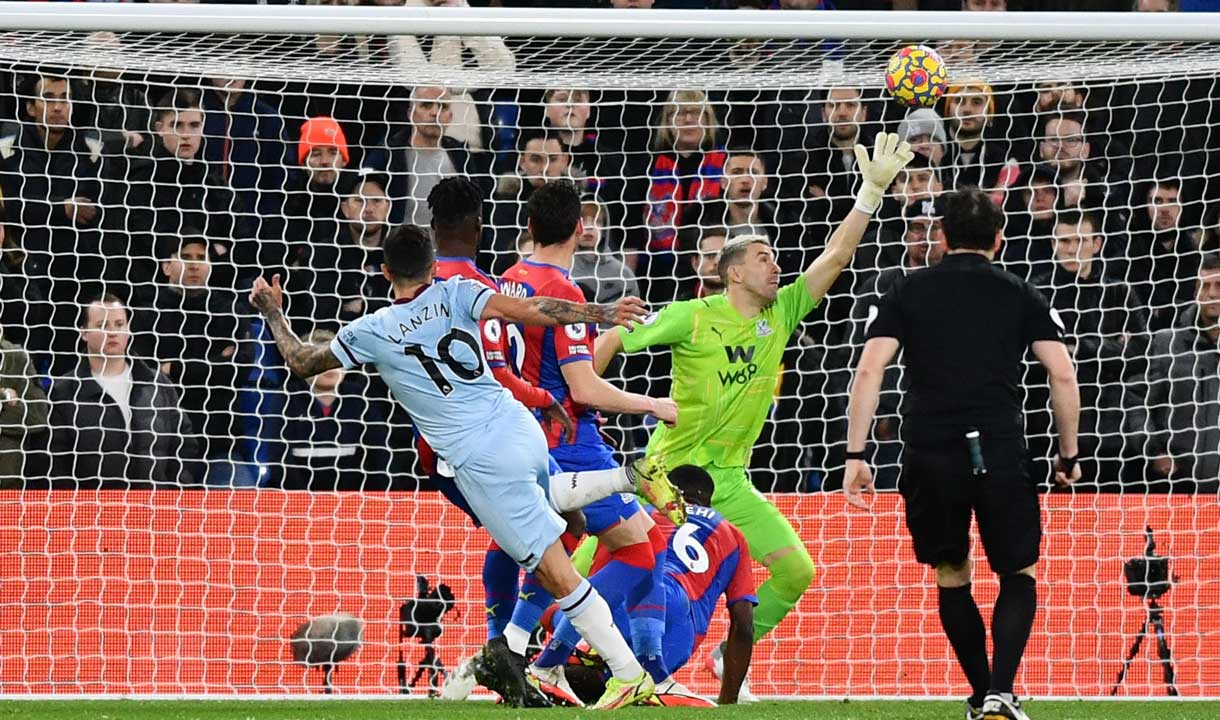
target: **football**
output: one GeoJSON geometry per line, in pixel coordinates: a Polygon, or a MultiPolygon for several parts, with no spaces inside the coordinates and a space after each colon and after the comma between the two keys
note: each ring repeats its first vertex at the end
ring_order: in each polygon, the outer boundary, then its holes
{"type": "Polygon", "coordinates": [[[936,51],[926,45],[912,45],[904,48],[893,55],[889,61],[886,72],[886,83],[888,92],[895,101],[906,107],[932,107],[944,94],[947,87],[947,70],[942,59],[936,51]]]}

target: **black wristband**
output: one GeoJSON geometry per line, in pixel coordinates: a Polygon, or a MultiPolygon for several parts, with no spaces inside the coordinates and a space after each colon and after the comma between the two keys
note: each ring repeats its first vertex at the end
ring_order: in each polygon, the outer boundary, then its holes
{"type": "Polygon", "coordinates": [[[866,460],[866,454],[864,450],[859,451],[845,451],[845,460],[857,460],[861,461],[866,460]]]}
{"type": "Polygon", "coordinates": [[[1066,474],[1071,473],[1078,463],[1079,458],[1079,454],[1071,457],[1060,457],[1058,461],[1059,469],[1066,474]]]}

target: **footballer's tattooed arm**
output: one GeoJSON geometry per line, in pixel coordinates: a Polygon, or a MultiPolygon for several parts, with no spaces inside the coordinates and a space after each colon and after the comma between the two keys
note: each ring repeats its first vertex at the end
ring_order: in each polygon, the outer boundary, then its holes
{"type": "Polygon", "coordinates": [[[341,364],[331,351],[327,344],[312,344],[303,342],[293,333],[282,310],[282,289],[278,273],[269,284],[261,277],[255,279],[249,298],[250,304],[263,315],[274,337],[278,349],[286,364],[293,373],[302,378],[308,378],[331,369],[340,368],[341,364]]]}
{"type": "Polygon", "coordinates": [[[582,323],[612,324],[630,327],[644,319],[648,315],[643,301],[635,297],[625,297],[612,304],[597,304],[579,303],[551,297],[539,297],[523,299],[496,294],[487,302],[482,318],[498,317],[511,322],[527,325],[549,326],[582,323]]]}

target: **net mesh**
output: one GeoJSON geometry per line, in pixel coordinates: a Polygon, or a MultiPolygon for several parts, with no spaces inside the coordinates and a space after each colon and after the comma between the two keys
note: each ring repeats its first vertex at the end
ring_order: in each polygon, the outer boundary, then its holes
{"type": "MultiPolygon", "coordinates": [[[[846,148],[882,129],[907,133],[928,159],[896,181],[852,265],[790,342],[775,404],[751,459],[751,479],[789,516],[820,570],[813,589],[756,652],[750,680],[765,695],[948,695],[966,691],[937,621],[935,591],[911,554],[896,493],[882,493],[872,516],[847,512],[838,496],[850,379],[869,309],[895,278],[936,259],[937,228],[923,204],[945,188],[979,185],[1008,213],[1002,263],[1042,287],[1065,324],[1082,383],[1085,479],[1073,494],[1047,494],[1041,610],[1019,682],[1030,694],[1107,695],[1148,607],[1124,585],[1123,562],[1144,552],[1147,525],[1176,578],[1163,615],[1181,695],[1220,697],[1220,522],[1214,502],[1220,476],[1220,393],[1213,326],[1220,273],[1205,256],[1217,248],[1215,84],[1220,65],[1216,43],[936,42],[958,87],[936,112],[910,116],[880,95],[891,42],[545,38],[11,33],[0,35],[0,187],[4,192],[3,335],[4,438],[0,447],[0,603],[0,693],[317,693],[323,674],[293,661],[289,637],[309,619],[345,611],[363,621],[363,647],[332,676],[340,693],[426,692],[426,647],[449,669],[484,639],[480,567],[487,537],[428,488],[411,449],[410,424],[376,377],[354,371],[307,385],[290,379],[263,324],[243,301],[253,276],[282,272],[294,329],[317,339],[386,302],[377,245],[393,225],[429,222],[426,193],[441,175],[468,174],[489,196],[479,266],[498,274],[529,250],[523,203],[540,178],[574,177],[591,199],[572,276],[591,300],[638,292],[655,306],[716,291],[715,252],[726,236],[760,232],[773,240],[786,281],[812,261],[851,205],[857,176],[846,148]],[[434,644],[413,631],[417,576],[453,591],[434,644]],[[115,302],[82,313],[81,299],[111,291],[115,302]]],[[[873,443],[879,488],[895,489],[900,467],[901,371],[888,372],[873,443]]],[[[1045,379],[1032,364],[1027,373],[1027,420],[1035,480],[1046,482],[1053,445],[1045,379]]],[[[615,384],[654,396],[669,390],[669,356],[648,351],[610,369],[615,384]]],[[[1154,642],[1146,642],[1117,692],[1145,696],[1167,692],[1154,642]]],[[[606,428],[626,460],[641,453],[649,427],[640,417],[612,416],[606,428]]],[[[712,693],[702,648],[678,679],[712,693]]],[[[975,581],[985,616],[997,590],[981,562],[975,581]]]]}

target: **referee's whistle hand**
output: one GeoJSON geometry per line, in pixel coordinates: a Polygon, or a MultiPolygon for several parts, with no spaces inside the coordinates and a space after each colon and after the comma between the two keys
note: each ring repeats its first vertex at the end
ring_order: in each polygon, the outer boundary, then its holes
{"type": "Polygon", "coordinates": [[[871,509],[870,503],[866,502],[863,496],[864,492],[874,493],[875,489],[871,470],[866,462],[861,460],[848,460],[846,464],[843,485],[844,498],[851,505],[866,511],[871,509]]]}

